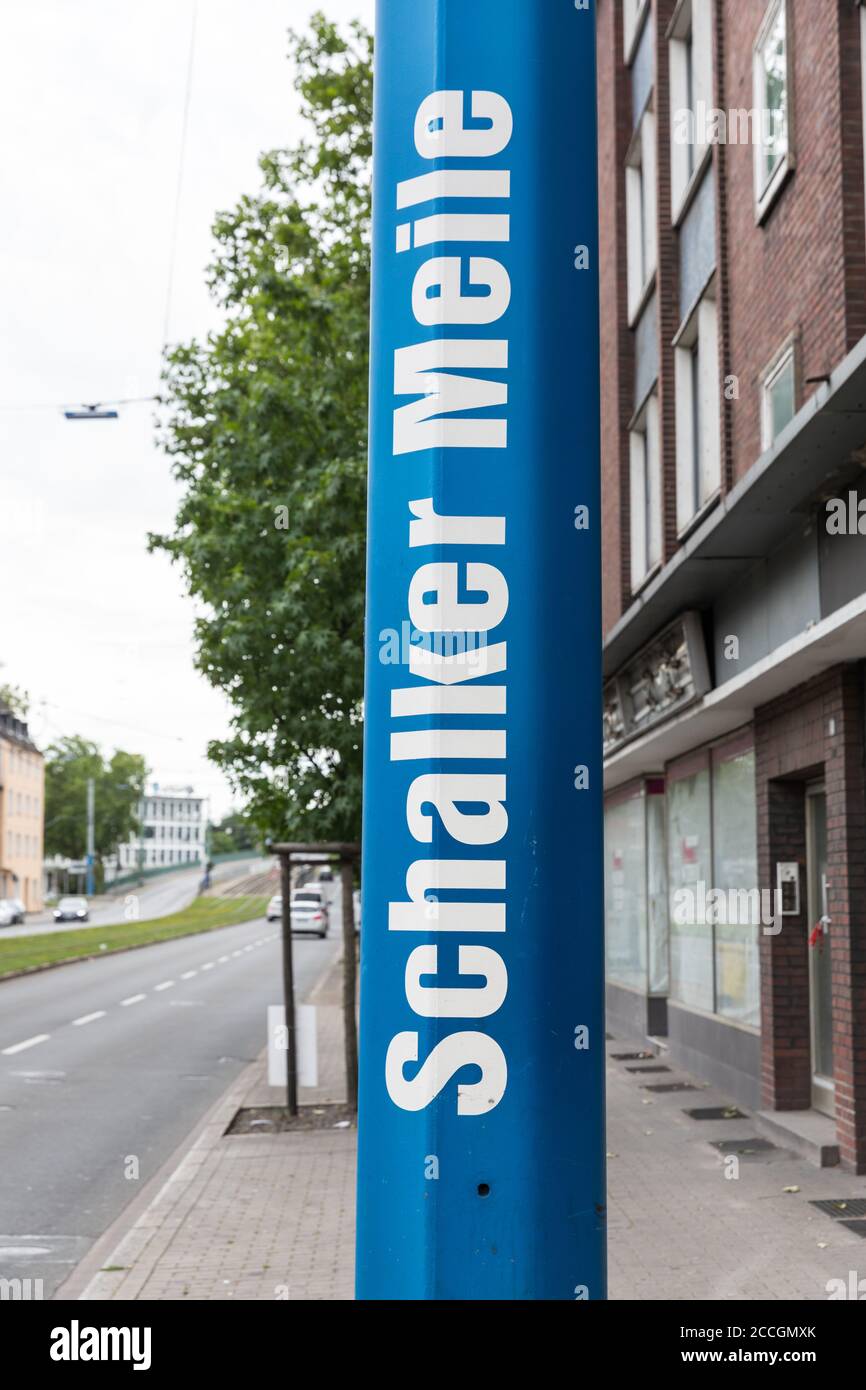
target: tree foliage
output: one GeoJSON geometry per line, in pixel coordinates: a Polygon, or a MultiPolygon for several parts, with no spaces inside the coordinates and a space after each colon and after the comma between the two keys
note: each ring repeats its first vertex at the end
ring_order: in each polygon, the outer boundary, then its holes
{"type": "Polygon", "coordinates": [[[30,695],[20,687],[9,683],[0,683],[0,708],[6,707],[20,720],[27,721],[30,705],[30,695]]]}
{"type": "Polygon", "coordinates": [[[115,852],[138,828],[139,810],[147,769],[144,757],[117,749],[107,760],[97,745],[79,736],[69,736],[52,743],[45,751],[45,854],[81,859],[86,855],[87,807],[87,782],[92,777],[95,785],[95,851],[100,860],[115,852]]]}
{"type": "Polygon", "coordinates": [[[260,839],[246,812],[231,811],[219,822],[212,825],[210,833],[210,851],[212,855],[229,854],[254,850],[259,847],[260,839]]]}
{"type": "Polygon", "coordinates": [[[290,36],[308,135],[292,148],[261,156],[262,188],[215,222],[216,251],[208,282],[225,315],[222,331],[175,348],[167,357],[165,397],[171,410],[161,436],[183,490],[173,533],[150,538],[178,564],[202,612],[196,623],[197,666],[228,697],[233,707],[231,737],[209,744],[209,755],[225,772],[263,833],[300,839],[357,837],[360,825],[369,280],[369,235],[372,98],[371,36],[357,23],[343,35],[319,13],[306,36],[290,36]]]}

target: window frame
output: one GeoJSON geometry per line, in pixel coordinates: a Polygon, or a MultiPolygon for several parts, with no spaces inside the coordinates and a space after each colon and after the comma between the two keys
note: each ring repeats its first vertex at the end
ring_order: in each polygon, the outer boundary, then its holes
{"type": "Polygon", "coordinates": [[[790,421],[777,434],[773,434],[772,405],[771,391],[773,387],[789,364],[792,366],[793,380],[793,409],[791,420],[795,418],[799,410],[800,394],[799,336],[795,333],[790,336],[776,353],[761,375],[760,382],[761,402],[760,406],[761,452],[764,453],[773,448],[790,421]]]}
{"type": "Polygon", "coordinates": [[[661,450],[661,419],[657,383],[653,383],[629,425],[629,570],[631,594],[636,595],[662,567],[664,547],[662,455],[661,450]],[[637,513],[635,502],[638,491],[635,474],[640,467],[643,499],[640,538],[643,560],[642,570],[636,565],[637,513]],[[654,439],[655,454],[653,459],[649,442],[654,439]]]}
{"type": "MultiPolygon", "coordinates": [[[[671,155],[671,219],[674,226],[678,225],[685,213],[712,157],[713,141],[698,138],[697,117],[699,103],[703,102],[708,113],[714,109],[715,76],[714,63],[714,0],[679,0],[667,30],[670,81],[669,86],[669,116],[671,155]],[[695,140],[682,144],[676,138],[676,112],[681,109],[693,112],[695,140]],[[705,39],[704,45],[696,47],[695,37],[705,39]]],[[[699,133],[706,137],[707,128],[699,133]]]]}
{"type": "Polygon", "coordinates": [[[658,269],[658,207],[657,122],[653,99],[651,95],[636,125],[627,151],[625,160],[628,324],[633,328],[640,317],[653,289],[658,269]]]}
{"type": "Polygon", "coordinates": [[[719,361],[719,335],[715,280],[714,273],[690,310],[673,341],[675,356],[676,422],[676,509],[678,538],[682,539],[719,500],[722,485],[721,414],[722,379],[719,361]],[[701,340],[710,336],[710,311],[712,315],[712,348],[708,362],[701,349],[701,340]],[[711,481],[704,496],[702,486],[705,476],[711,481]],[[701,409],[704,400],[710,403],[709,414],[701,409]],[[707,441],[715,441],[712,453],[708,452],[707,441]],[[684,484],[687,477],[690,491],[687,499],[684,484]]]}
{"type": "Polygon", "coordinates": [[[626,66],[630,66],[642,36],[645,22],[650,12],[651,5],[650,0],[623,0],[623,35],[624,61],[626,66]]]}
{"type": "Polygon", "coordinates": [[[794,103],[794,64],[792,8],[789,0],[770,0],[753,46],[753,107],[761,122],[759,138],[754,138],[753,168],[754,182],[755,219],[758,226],[762,223],[780,196],[783,187],[796,166],[794,103]],[[765,175],[763,166],[767,147],[763,142],[765,105],[764,90],[765,69],[762,54],[779,14],[784,14],[785,24],[786,149],[785,153],[770,175],[765,175]]]}

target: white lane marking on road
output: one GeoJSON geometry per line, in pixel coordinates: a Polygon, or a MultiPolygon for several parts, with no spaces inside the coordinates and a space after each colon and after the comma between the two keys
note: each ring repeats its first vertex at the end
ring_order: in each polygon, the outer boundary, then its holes
{"type": "Polygon", "coordinates": [[[159,992],[175,986],[175,981],[171,980],[159,983],[154,989],[154,992],[159,992]]]}
{"type": "Polygon", "coordinates": [[[51,1036],[48,1034],[39,1034],[25,1040],[17,1044],[7,1047],[2,1050],[2,1055],[13,1055],[25,1050],[46,1040],[51,1036]]]}
{"type": "Polygon", "coordinates": [[[100,1010],[78,1017],[72,1021],[72,1026],[82,1026],[105,1016],[106,1010],[100,1010]]]}
{"type": "Polygon", "coordinates": [[[182,973],[180,979],[185,980],[192,978],[197,975],[198,971],[197,969],[193,969],[186,972],[182,973]]]}
{"type": "Polygon", "coordinates": [[[209,961],[201,967],[202,971],[210,970],[214,968],[215,962],[209,961]]]}
{"type": "Polygon", "coordinates": [[[229,961],[230,957],[228,955],[224,955],[218,958],[217,963],[225,963],[229,961]]]}
{"type": "Polygon", "coordinates": [[[146,995],[143,993],[139,993],[132,996],[127,997],[120,1002],[122,1007],[133,1005],[145,999],[146,995]]]}
{"type": "Polygon", "coordinates": [[[242,953],[241,949],[236,949],[231,954],[232,958],[238,958],[242,953]]]}

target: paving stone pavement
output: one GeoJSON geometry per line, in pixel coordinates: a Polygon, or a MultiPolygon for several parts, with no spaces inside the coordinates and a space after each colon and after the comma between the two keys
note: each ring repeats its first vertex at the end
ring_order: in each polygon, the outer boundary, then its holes
{"type": "MultiPolygon", "coordinates": [[[[810,1199],[866,1197],[866,1178],[816,1167],[779,1148],[738,1156],[737,1171],[709,1142],[757,1137],[750,1119],[695,1121],[684,1114],[686,1108],[729,1104],[729,1097],[678,1070],[644,1077],[609,1057],[611,1052],[640,1051],[641,1043],[621,1038],[608,1042],[609,1297],[614,1300],[810,1301],[827,1299],[827,1280],[866,1276],[866,1241],[809,1205],[810,1199]],[[663,1095],[648,1093],[643,1086],[659,1082],[691,1081],[698,1090],[663,1095]]],[[[274,1135],[224,1136],[225,1128],[239,1106],[274,1102],[261,1057],[235,1084],[171,1176],[81,1296],[85,1299],[241,1299],[340,1300],[353,1298],[355,1129],[274,1135]]],[[[342,1043],[338,967],[324,980],[313,1001],[319,1005],[320,1088],[301,1097],[313,1103],[342,1100],[342,1043]]]]}
{"type": "Polygon", "coordinates": [[[866,1198],[866,1177],[855,1177],[836,1168],[822,1170],[781,1148],[739,1157],[737,1177],[725,1177],[736,1169],[710,1141],[757,1138],[757,1131],[749,1118],[696,1121],[685,1114],[685,1109],[730,1105],[730,1097],[677,1069],[662,1057],[646,1063],[672,1066],[670,1074],[643,1076],[625,1071],[630,1063],[612,1061],[611,1052],[639,1051],[642,1044],[622,1038],[607,1043],[609,1246],[609,1298],[659,1300],[827,1300],[827,1280],[847,1278],[852,1269],[866,1277],[866,1241],[808,1204],[811,1200],[866,1198]],[[646,1083],[691,1081],[698,1090],[661,1095],[641,1089],[646,1083]]]}
{"type": "MultiPolygon", "coordinates": [[[[238,1079],[213,1112],[180,1163],[80,1296],[85,1300],[336,1300],[353,1298],[356,1128],[275,1134],[225,1136],[225,1131],[239,1107],[280,1104],[280,1094],[268,1085],[264,1052],[238,1079]]],[[[307,1000],[318,1006],[319,1087],[300,1090],[301,1104],[323,1104],[345,1100],[339,962],[307,1000]]]]}

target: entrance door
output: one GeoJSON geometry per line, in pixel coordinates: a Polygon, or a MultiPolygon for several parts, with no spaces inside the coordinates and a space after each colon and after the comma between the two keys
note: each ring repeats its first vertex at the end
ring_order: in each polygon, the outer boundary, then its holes
{"type": "Polygon", "coordinates": [[[825,791],[823,785],[807,789],[807,851],[810,1002],[812,1087],[812,1105],[830,1116],[834,1113],[832,983],[832,924],[828,911],[827,850],[827,816],[825,791]]]}

